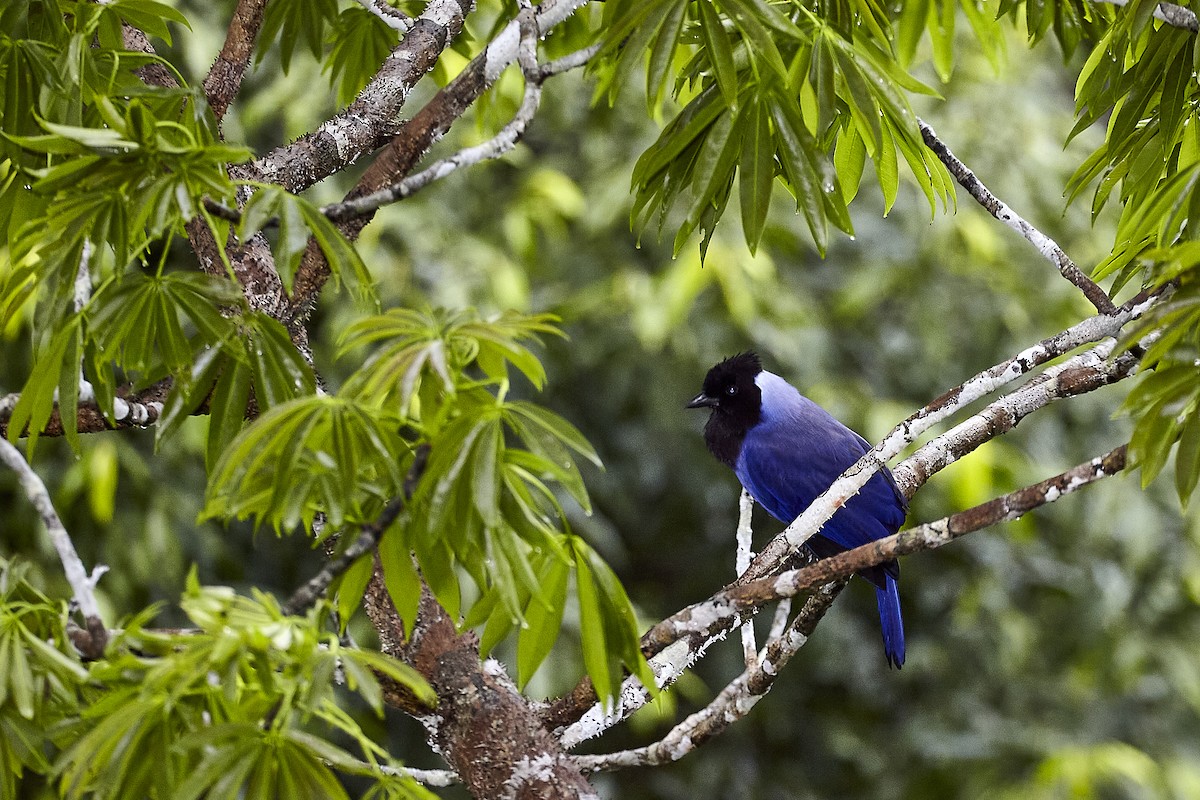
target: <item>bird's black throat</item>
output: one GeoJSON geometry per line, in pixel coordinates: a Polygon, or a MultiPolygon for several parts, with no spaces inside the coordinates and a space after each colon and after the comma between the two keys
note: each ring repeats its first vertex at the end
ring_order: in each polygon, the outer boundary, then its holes
{"type": "Polygon", "coordinates": [[[704,439],[709,450],[717,459],[731,468],[734,468],[746,434],[750,427],[757,423],[757,418],[749,423],[717,407],[713,410],[704,428],[704,439]]]}

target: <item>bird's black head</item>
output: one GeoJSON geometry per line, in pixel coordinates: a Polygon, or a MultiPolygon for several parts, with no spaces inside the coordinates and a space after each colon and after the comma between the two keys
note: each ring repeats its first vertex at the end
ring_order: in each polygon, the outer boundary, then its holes
{"type": "Polygon", "coordinates": [[[703,383],[703,391],[687,404],[687,408],[710,408],[712,412],[705,428],[705,440],[711,452],[721,461],[733,467],[746,432],[761,420],[761,391],[754,380],[762,370],[761,362],[754,352],[744,352],[723,360],[709,370],[703,383]]]}

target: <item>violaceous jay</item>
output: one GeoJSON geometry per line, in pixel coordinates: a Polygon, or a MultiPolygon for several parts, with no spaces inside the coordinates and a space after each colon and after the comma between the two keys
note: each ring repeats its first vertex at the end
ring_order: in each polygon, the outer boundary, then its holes
{"type": "MultiPolygon", "coordinates": [[[[712,409],[703,433],[708,448],[718,460],[732,468],[747,492],[775,518],[789,524],[842,473],[870,449],[868,443],[780,377],[763,369],[758,355],[748,351],[723,360],[707,372],[702,391],[686,407],[712,409]]],[[[907,503],[886,466],[876,474],[805,543],[818,559],[894,534],[905,521],[907,503]]],[[[893,560],[857,573],[875,585],[885,653],[889,665],[900,669],[905,659],[905,641],[897,584],[900,566],[893,560]]]]}

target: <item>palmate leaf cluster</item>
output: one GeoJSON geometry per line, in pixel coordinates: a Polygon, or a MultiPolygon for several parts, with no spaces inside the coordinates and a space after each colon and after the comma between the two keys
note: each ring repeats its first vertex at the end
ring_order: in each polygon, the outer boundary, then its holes
{"type": "Polygon", "coordinates": [[[285,617],[270,597],[244,598],[225,588],[201,588],[192,577],[182,606],[194,628],[171,634],[145,628],[154,610],[127,621],[101,660],[83,665],[66,639],[66,608],[33,589],[25,579],[22,564],[0,563],[0,729],[0,780],[6,797],[17,797],[17,782],[27,773],[44,776],[66,798],[272,798],[280,796],[311,798],[347,798],[337,774],[355,775],[373,783],[381,796],[419,798],[431,796],[416,784],[381,768],[397,766],[343,709],[345,691],[356,693],[378,715],[384,709],[379,675],[397,683],[423,702],[434,703],[432,691],[411,668],[378,653],[344,647],[328,629],[329,605],[321,604],[305,617],[285,617]],[[329,742],[334,733],[349,743],[350,750],[329,742]]]}
{"type": "MultiPolygon", "coordinates": [[[[171,69],[164,60],[124,50],[121,27],[126,22],[170,42],[170,24],[188,24],[176,9],[150,0],[125,0],[104,4],[30,0],[6,4],[0,12],[0,66],[4,136],[0,138],[0,228],[6,248],[0,266],[0,329],[27,318],[33,322],[35,364],[7,429],[12,442],[28,431],[31,454],[44,425],[58,407],[67,438],[78,448],[74,409],[82,391],[90,392],[107,418],[115,420],[118,394],[170,381],[159,438],[169,436],[186,415],[207,404],[219,412],[209,431],[210,464],[240,427],[251,395],[261,409],[313,391],[316,381],[279,322],[249,309],[235,281],[224,276],[167,271],[172,242],[189,222],[207,227],[213,242],[228,242],[232,226],[207,214],[204,201],[232,202],[236,188],[226,168],[249,157],[247,149],[220,141],[204,100],[175,73],[180,89],[148,86],[134,71],[150,66],[171,69]]],[[[310,235],[326,256],[336,280],[345,281],[360,300],[372,300],[370,280],[362,260],[335,227],[306,201],[272,187],[257,187],[234,236],[248,242],[271,215],[282,222],[271,243],[287,284],[310,235]]]]}
{"type": "MultiPolygon", "coordinates": [[[[408,496],[406,511],[379,543],[386,588],[410,630],[414,622],[423,581],[454,618],[464,613],[466,626],[485,625],[485,651],[518,628],[518,678],[527,682],[557,639],[567,599],[568,575],[575,574],[585,663],[596,685],[610,694],[619,686],[622,665],[650,681],[637,645],[638,630],[630,602],[610,569],[585,542],[569,532],[566,513],[552,487],[557,486],[588,512],[588,496],[575,461],[578,456],[600,466],[594,450],[571,423],[534,403],[508,397],[516,372],[540,389],[546,374],[527,344],[539,334],[556,333],[552,317],[508,314],[487,321],[475,312],[395,310],[354,323],[343,335],[343,353],[376,347],[335,395],[306,395],[273,407],[236,437],[212,469],[207,515],[250,518],[281,531],[301,526],[325,536],[373,522],[390,498],[408,496]],[[413,467],[423,449],[429,454],[423,466],[413,467]],[[464,575],[475,585],[470,593],[460,584],[464,575]],[[464,596],[478,599],[464,608],[464,596]]],[[[339,584],[338,605],[346,619],[360,602],[373,565],[369,556],[353,567],[339,584]]]]}

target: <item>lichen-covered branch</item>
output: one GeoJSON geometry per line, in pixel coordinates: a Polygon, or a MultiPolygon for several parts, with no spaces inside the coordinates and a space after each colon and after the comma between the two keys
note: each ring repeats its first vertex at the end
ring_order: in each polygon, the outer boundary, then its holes
{"type": "Polygon", "coordinates": [[[433,68],[444,49],[461,31],[467,14],[474,8],[473,0],[431,0],[375,75],[349,106],[311,132],[256,159],[250,166],[249,175],[260,181],[278,184],[290,192],[300,192],[349,165],[386,143],[398,130],[398,115],[414,86],[433,68]]]}
{"type": "Polygon", "coordinates": [[[389,27],[402,33],[410,30],[413,24],[413,19],[398,9],[389,5],[383,0],[356,0],[360,5],[382,21],[389,27]]]}
{"type": "MultiPolygon", "coordinates": [[[[746,572],[746,579],[761,577],[773,571],[832,515],[834,511],[856,493],[879,469],[930,428],[977,400],[994,392],[1034,369],[1081,346],[1113,337],[1129,322],[1140,317],[1162,297],[1161,293],[1140,293],[1111,314],[1101,314],[1087,319],[1047,339],[980,373],[942,395],[895,427],[884,439],[834,482],[826,492],[815,500],[804,513],[765,547],[746,572]]],[[[919,482],[899,483],[909,496],[928,478],[929,472],[919,482]]]]}
{"type": "Polygon", "coordinates": [[[364,196],[322,207],[322,213],[337,222],[373,212],[383,206],[409,197],[429,185],[448,176],[457,170],[500,157],[512,150],[537,112],[542,92],[542,83],[545,79],[536,59],[536,38],[524,38],[525,44],[519,49],[518,57],[525,79],[523,99],[512,119],[492,138],[478,145],[466,148],[446,158],[440,159],[422,171],[388,187],[364,196]]]}
{"type": "Polygon", "coordinates": [[[0,461],[16,473],[24,492],[39,514],[62,564],[65,575],[72,589],[73,597],[85,622],[86,629],[72,630],[72,641],[84,656],[92,659],[101,657],[108,641],[108,632],[102,620],[94,591],[95,583],[107,568],[99,566],[89,575],[75,549],[73,543],[54,506],[48,489],[17,448],[0,435],[0,461]]]}
{"type": "MultiPolygon", "coordinates": [[[[404,123],[367,168],[355,187],[345,196],[345,201],[352,201],[403,181],[409,175],[435,142],[444,137],[451,127],[517,57],[520,27],[515,19],[499,34],[448,84],[440,90],[410,119],[404,123]]],[[[329,268],[319,247],[310,241],[294,279],[288,321],[293,327],[303,322],[311,312],[317,295],[329,276],[329,268]]],[[[587,0],[547,0],[534,8],[538,37],[544,36],[587,2],[587,0]]],[[[553,65],[555,70],[564,71],[585,62],[594,52],[590,48],[543,66],[543,72],[553,65]]],[[[373,216],[366,214],[343,221],[338,227],[353,241],[373,216]]]]}
{"type": "MultiPolygon", "coordinates": [[[[855,572],[905,555],[936,548],[971,532],[1016,519],[1033,509],[1053,502],[1098,480],[1118,473],[1126,466],[1124,446],[1053,477],[975,507],[813,563],[805,567],[734,585],[658,624],[646,637],[668,642],[662,652],[673,653],[672,662],[680,664],[679,672],[694,662],[683,642],[699,639],[706,647],[769,603],[795,596],[821,586],[808,600],[784,637],[775,637],[755,664],[723,691],[709,708],[681,724],[659,744],[622,754],[581,761],[587,769],[608,769],[674,760],[686,753],[684,738],[690,734],[704,741],[727,727],[721,724],[758,701],[791,654],[811,633],[827,606],[855,572]],[[811,620],[807,627],[799,628],[800,620],[811,620]],[[804,639],[788,639],[799,631],[804,639]]],[[[617,711],[603,715],[594,706],[564,732],[566,747],[597,735],[633,712],[648,699],[644,692],[624,695],[617,711]]]]}
{"type": "Polygon", "coordinates": [[[814,592],[786,630],[773,637],[741,674],[731,682],[703,709],[693,714],[677,725],[661,741],[635,749],[602,755],[576,756],[576,764],[588,771],[608,771],[630,767],[655,765],[677,761],[745,717],[770,689],[783,668],[806,642],[848,579],[842,578],[827,584],[814,592]]]}
{"type": "MultiPolygon", "coordinates": [[[[147,427],[158,421],[163,409],[163,402],[170,386],[165,380],[133,395],[115,398],[113,419],[110,423],[97,403],[90,384],[81,382],[78,406],[76,410],[76,424],[78,433],[95,433],[110,430],[147,427]]],[[[0,398],[0,437],[7,437],[9,422],[13,410],[19,398],[20,394],[10,394],[0,398]]],[[[44,436],[61,436],[64,432],[60,409],[56,406],[43,430],[38,434],[44,436]]],[[[26,436],[29,431],[23,430],[20,435],[26,436]]]]}
{"type": "Polygon", "coordinates": [[[964,163],[956,157],[925,121],[918,119],[918,124],[926,144],[970,195],[994,217],[1017,232],[1030,243],[1059,270],[1064,277],[1081,290],[1087,298],[1101,313],[1110,314],[1115,312],[1115,307],[1105,291],[1087,276],[1078,267],[1054,240],[1033,226],[992,193],[964,163]]]}
{"type": "MultiPolygon", "coordinates": [[[[1195,33],[1200,32],[1200,20],[1193,11],[1175,3],[1162,2],[1158,3],[1153,13],[1153,17],[1167,23],[1169,25],[1195,33]]],[[[1098,3],[1105,3],[1123,7],[1128,4],[1128,0],[1092,0],[1098,3]]]]}
{"type": "Polygon", "coordinates": [[[1120,473],[1126,467],[1126,445],[1121,445],[1107,453],[1050,478],[933,522],[922,524],[868,544],[815,562],[800,569],[787,571],[773,578],[766,578],[732,589],[729,596],[738,605],[748,601],[755,605],[798,594],[808,589],[898,557],[940,547],[968,533],[998,524],[1015,520],[1032,510],[1055,501],[1094,482],[1120,473]]]}

